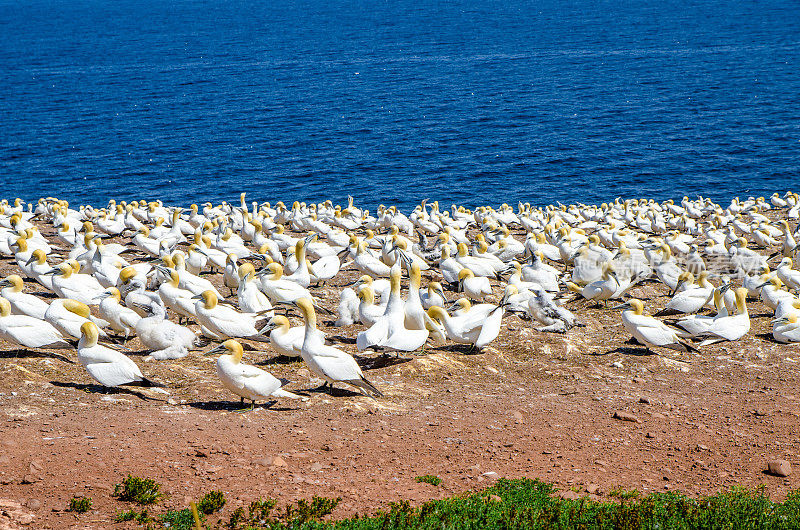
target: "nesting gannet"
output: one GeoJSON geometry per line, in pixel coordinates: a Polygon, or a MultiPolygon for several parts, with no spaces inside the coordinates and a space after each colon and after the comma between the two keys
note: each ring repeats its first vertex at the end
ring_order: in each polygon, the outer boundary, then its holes
{"type": "Polygon", "coordinates": [[[283,390],[281,387],[288,382],[277,378],[265,370],[241,362],[243,354],[243,348],[240,343],[229,338],[217,347],[209,351],[207,355],[223,350],[228,351],[217,359],[216,368],[219,379],[224,387],[240,397],[242,402],[246,399],[250,400],[254,409],[256,401],[267,401],[273,397],[297,399],[303,399],[299,395],[283,390]]]}
{"type": "Polygon", "coordinates": [[[164,307],[158,304],[151,303],[139,306],[145,316],[137,322],[135,328],[136,334],[145,348],[150,350],[149,356],[157,360],[174,359],[185,357],[191,348],[199,345],[199,340],[196,334],[188,328],[179,325],[166,319],[166,313],[164,307]]]}
{"type": "Polygon", "coordinates": [[[622,322],[625,329],[633,335],[635,339],[649,350],[650,347],[662,347],[679,351],[698,351],[694,347],[687,343],[681,341],[675,331],[660,321],[651,316],[644,314],[643,302],[637,299],[631,299],[614,309],[623,309],[622,316],[622,322]]]}
{"type": "Polygon", "coordinates": [[[23,292],[23,281],[21,277],[13,273],[0,281],[0,296],[4,297],[11,305],[11,314],[26,315],[43,320],[48,307],[47,303],[36,296],[23,292]]]}
{"type": "Polygon", "coordinates": [[[239,267],[238,272],[240,278],[237,290],[237,298],[239,303],[239,307],[243,312],[250,313],[268,314],[273,308],[269,299],[259,288],[260,283],[255,278],[255,267],[250,263],[244,263],[239,267]]]}
{"type": "Polygon", "coordinates": [[[242,313],[227,305],[221,305],[215,293],[211,290],[207,290],[192,298],[196,299],[195,308],[195,316],[198,323],[218,337],[223,338],[248,338],[253,340],[266,341],[267,339],[261,335],[269,317],[252,313],[242,313]]]}
{"type": "Polygon", "coordinates": [[[121,305],[121,295],[118,289],[114,287],[109,287],[106,291],[97,297],[99,302],[98,309],[99,316],[109,322],[111,328],[116,331],[125,335],[126,340],[141,318],[141,316],[133,310],[125,306],[121,305]]]}
{"type": "MultiPolygon", "coordinates": [[[[305,336],[305,326],[300,326],[290,327],[290,322],[285,316],[277,315],[270,319],[266,326],[266,330],[270,330],[269,339],[270,344],[278,354],[290,357],[297,357],[301,355],[302,344],[305,336]]],[[[324,334],[319,332],[322,336],[324,341],[324,334]]]]}
{"type": "Polygon", "coordinates": [[[316,327],[316,316],[312,301],[307,298],[301,298],[295,301],[295,305],[301,310],[305,323],[305,334],[301,352],[301,356],[311,371],[325,380],[327,384],[342,382],[355,386],[367,394],[378,397],[383,395],[376,387],[365,378],[360,368],[352,356],[334,347],[325,344],[316,327]]]}
{"type": "Polygon", "coordinates": [[[747,289],[739,287],[736,291],[736,313],[733,315],[716,318],[712,321],[707,332],[702,335],[708,337],[699,344],[706,345],[711,344],[725,340],[730,341],[734,341],[739,339],[749,332],[751,324],[746,304],[747,289]]]}
{"type": "Polygon", "coordinates": [[[0,339],[8,341],[29,348],[51,348],[56,349],[71,348],[72,346],[57,329],[47,322],[28,315],[18,314],[12,314],[10,302],[4,298],[0,297],[0,339]]]}
{"type": "Polygon", "coordinates": [[[97,343],[99,335],[97,326],[91,322],[86,322],[80,326],[81,337],[78,344],[78,360],[92,378],[102,385],[108,387],[128,385],[146,387],[163,386],[144,377],[136,364],[122,353],[97,343]]]}
{"type": "Polygon", "coordinates": [[[487,296],[492,295],[492,289],[488,278],[483,276],[476,276],[470,268],[463,268],[458,275],[458,291],[463,292],[472,300],[482,300],[487,296]]]}
{"type": "Polygon", "coordinates": [[[781,343],[795,343],[800,342],[800,325],[798,322],[798,318],[797,313],[791,313],[772,320],[773,328],[772,333],[775,340],[781,343]]]}
{"type": "MultiPolygon", "coordinates": [[[[55,299],[49,306],[45,314],[45,320],[55,327],[64,336],[79,339],[81,335],[80,326],[87,322],[94,322],[94,318],[91,314],[89,307],[85,304],[76,300],[70,299],[55,299]]],[[[103,330],[99,330],[99,335],[105,338],[107,335],[103,330]]]]}
{"type": "Polygon", "coordinates": [[[81,302],[88,305],[92,305],[98,302],[94,299],[104,291],[103,286],[95,279],[91,276],[86,274],[79,274],[75,272],[75,267],[76,263],[65,262],[50,270],[53,275],[53,289],[58,296],[62,298],[70,298],[81,302]]]}

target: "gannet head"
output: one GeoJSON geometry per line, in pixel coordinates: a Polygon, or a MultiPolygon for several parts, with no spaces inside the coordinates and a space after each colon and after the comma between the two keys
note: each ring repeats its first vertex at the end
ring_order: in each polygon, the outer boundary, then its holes
{"type": "Polygon", "coordinates": [[[17,293],[23,291],[23,281],[21,277],[15,274],[12,274],[0,281],[0,287],[5,286],[9,286],[12,292],[17,293]]]}
{"type": "Polygon", "coordinates": [[[68,311],[74,314],[87,319],[90,317],[90,308],[85,304],[73,299],[64,299],[62,303],[63,307],[68,311]]]}

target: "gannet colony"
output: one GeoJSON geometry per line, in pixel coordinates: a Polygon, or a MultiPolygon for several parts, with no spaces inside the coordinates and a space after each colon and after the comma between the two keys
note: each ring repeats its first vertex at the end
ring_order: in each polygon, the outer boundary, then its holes
{"type": "Polygon", "coordinates": [[[771,310],[772,339],[778,343],[800,342],[800,273],[792,262],[799,249],[800,194],[789,192],[764,198],[733,199],[726,207],[701,197],[679,201],[619,200],[599,205],[573,204],[536,208],[529,205],[442,209],[437,202],[424,201],[408,215],[382,204],[374,213],[354,206],[352,197],[344,208],[329,201],[319,204],[247,203],[242,193],[238,204],[167,207],[159,201],[109,202],[106,208],[72,207],[65,201],[47,197],[28,205],[19,199],[0,202],[0,255],[13,271],[0,281],[0,339],[26,349],[45,349],[62,362],[80,362],[89,377],[104,387],[131,385],[169,393],[126,353],[125,343],[136,335],[147,350],[150,363],[195,354],[215,355],[219,384],[249,403],[306,397],[283,388],[288,383],[245,361],[246,347],[300,359],[328,388],[341,383],[379,400],[383,391],[367,378],[355,358],[326,337],[334,327],[348,327],[361,355],[420,356],[433,347],[459,343],[465,352],[478,353],[496,339],[508,314],[516,313],[538,333],[581,333],[581,309],[591,304],[618,315],[627,340],[631,336],[644,348],[684,357],[702,356],[707,344],[739,340],[751,330],[748,302],[756,298],[771,310]],[[649,281],[671,297],[663,308],[629,296],[632,287],[649,281]],[[320,286],[344,273],[355,279],[339,293],[338,304],[320,299],[320,286]],[[43,286],[31,295],[33,281],[43,286]],[[318,315],[332,315],[323,323],[318,315]]]}

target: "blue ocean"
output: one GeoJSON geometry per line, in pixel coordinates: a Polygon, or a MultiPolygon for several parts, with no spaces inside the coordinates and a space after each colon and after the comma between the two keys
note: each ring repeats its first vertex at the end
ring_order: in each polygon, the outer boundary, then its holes
{"type": "Polygon", "coordinates": [[[172,1],[0,0],[0,197],[33,199],[50,194],[77,203],[105,204],[108,199],[160,199],[169,204],[233,200],[244,190],[250,200],[344,201],[352,194],[359,205],[395,204],[407,210],[424,198],[467,205],[511,203],[599,202],[619,196],[663,199],[698,194],[720,200],[800,188],[800,4],[793,0],[763,2],[707,0],[621,1],[419,0],[409,1],[172,1]]]}

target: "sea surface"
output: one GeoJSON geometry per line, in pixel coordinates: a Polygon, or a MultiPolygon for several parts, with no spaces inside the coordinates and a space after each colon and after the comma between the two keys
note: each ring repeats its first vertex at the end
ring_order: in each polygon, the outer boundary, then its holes
{"type": "Polygon", "coordinates": [[[719,200],[800,188],[800,4],[796,0],[752,1],[502,0],[327,1],[69,0],[0,0],[0,198],[54,196],[76,203],[105,204],[108,199],[161,199],[170,204],[237,199],[242,190],[253,200],[345,201],[350,193],[359,205],[395,204],[408,211],[423,198],[467,205],[511,203],[598,202],[619,196],[663,198],[703,195],[719,200]]]}

